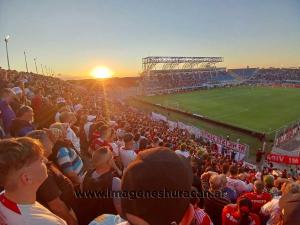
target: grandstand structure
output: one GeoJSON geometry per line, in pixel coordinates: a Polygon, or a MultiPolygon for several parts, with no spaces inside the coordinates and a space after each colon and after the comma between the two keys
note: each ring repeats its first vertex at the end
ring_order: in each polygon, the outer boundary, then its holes
{"type": "Polygon", "coordinates": [[[193,89],[201,87],[223,83],[227,83],[236,80],[233,76],[228,75],[225,67],[217,67],[216,64],[224,61],[224,57],[171,57],[151,56],[142,59],[142,68],[143,70],[141,74],[141,89],[147,93],[156,93],[160,91],[169,92],[186,89],[193,89]]]}
{"type": "Polygon", "coordinates": [[[205,68],[211,68],[216,64],[224,61],[223,57],[165,57],[155,56],[151,56],[142,59],[143,71],[142,75],[145,76],[151,76],[151,71],[153,71],[160,70],[156,67],[160,65],[161,65],[161,70],[189,70],[205,68]]]}

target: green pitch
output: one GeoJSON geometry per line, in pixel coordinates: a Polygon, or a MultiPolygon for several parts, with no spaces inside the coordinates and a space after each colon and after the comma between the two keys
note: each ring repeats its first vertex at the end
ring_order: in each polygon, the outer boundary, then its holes
{"type": "Polygon", "coordinates": [[[233,88],[226,88],[206,90],[201,90],[187,93],[166,95],[145,97],[142,99],[149,102],[190,112],[202,115],[220,121],[240,127],[260,132],[271,133],[280,128],[299,119],[300,119],[300,89],[261,87],[237,87],[233,88]]]}

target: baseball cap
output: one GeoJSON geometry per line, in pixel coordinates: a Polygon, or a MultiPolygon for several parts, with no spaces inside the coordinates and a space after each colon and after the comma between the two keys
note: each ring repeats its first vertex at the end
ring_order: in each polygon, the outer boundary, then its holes
{"type": "Polygon", "coordinates": [[[128,213],[139,217],[146,221],[152,225],[163,225],[170,224],[173,222],[179,223],[184,216],[184,214],[189,205],[189,197],[185,198],[182,196],[171,196],[166,194],[166,192],[170,193],[181,192],[190,192],[192,185],[192,170],[188,160],[183,157],[179,156],[173,151],[167,148],[161,147],[156,148],[152,148],[139,153],[136,159],[126,168],[122,181],[122,191],[126,193],[139,192],[163,193],[164,196],[156,197],[154,195],[150,197],[139,197],[132,199],[126,198],[122,198],[121,203],[123,217],[128,213]]]}
{"type": "Polygon", "coordinates": [[[64,98],[60,97],[58,98],[57,99],[57,104],[64,103],[66,102],[64,98]]]}
{"type": "Polygon", "coordinates": [[[17,95],[22,93],[22,89],[19,87],[13,87],[11,90],[17,95]]]}
{"type": "Polygon", "coordinates": [[[88,123],[89,122],[93,122],[96,118],[96,116],[94,115],[88,115],[87,118],[88,123]]]}
{"type": "Polygon", "coordinates": [[[76,104],[75,106],[74,104],[74,111],[77,112],[84,107],[80,104],[76,104]]]}

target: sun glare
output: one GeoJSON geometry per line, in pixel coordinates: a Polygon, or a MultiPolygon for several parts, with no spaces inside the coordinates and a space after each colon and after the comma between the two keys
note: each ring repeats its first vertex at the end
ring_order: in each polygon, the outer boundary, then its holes
{"type": "Polygon", "coordinates": [[[102,79],[107,78],[111,78],[112,76],[112,72],[109,68],[105,67],[96,67],[96,68],[92,70],[91,74],[94,78],[98,78],[102,79]]]}

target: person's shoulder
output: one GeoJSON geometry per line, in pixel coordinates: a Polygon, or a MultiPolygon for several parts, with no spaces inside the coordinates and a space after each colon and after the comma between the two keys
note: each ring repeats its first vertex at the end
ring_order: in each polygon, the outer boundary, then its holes
{"type": "Polygon", "coordinates": [[[255,225],[259,225],[260,223],[260,217],[257,215],[253,213],[250,213],[250,218],[251,218],[253,222],[251,224],[255,225]]]}
{"type": "Polygon", "coordinates": [[[224,205],[223,212],[231,212],[236,210],[237,208],[237,204],[227,204],[225,207],[224,205]]]}
{"type": "Polygon", "coordinates": [[[272,199],[272,195],[271,194],[267,192],[263,192],[263,194],[262,194],[264,198],[272,199]]]}
{"type": "Polygon", "coordinates": [[[67,225],[67,223],[62,219],[54,214],[46,208],[39,203],[37,202],[35,202],[35,203],[29,206],[27,205],[19,205],[22,210],[22,207],[25,212],[26,208],[30,207],[30,209],[27,209],[28,210],[26,214],[23,214],[25,220],[29,222],[30,225],[41,225],[39,224],[48,225],[67,225]]]}
{"type": "Polygon", "coordinates": [[[129,225],[128,222],[123,220],[119,215],[108,214],[104,214],[100,216],[99,216],[89,223],[89,225],[129,225]]]}

